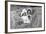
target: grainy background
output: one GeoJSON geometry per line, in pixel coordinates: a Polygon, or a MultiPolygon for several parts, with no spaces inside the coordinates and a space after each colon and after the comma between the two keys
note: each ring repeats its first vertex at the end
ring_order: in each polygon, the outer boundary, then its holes
{"type": "Polygon", "coordinates": [[[20,28],[37,28],[42,27],[42,7],[38,7],[30,6],[32,7],[28,6],[21,6],[11,5],[11,6],[10,10],[11,9],[10,13],[10,17],[11,29],[20,28]],[[32,18],[32,22],[30,19],[31,23],[30,24],[26,24],[18,25],[18,23],[17,22],[21,20],[22,20],[19,16],[19,15],[25,7],[25,9],[31,8],[34,13],[33,12],[32,18]]]}

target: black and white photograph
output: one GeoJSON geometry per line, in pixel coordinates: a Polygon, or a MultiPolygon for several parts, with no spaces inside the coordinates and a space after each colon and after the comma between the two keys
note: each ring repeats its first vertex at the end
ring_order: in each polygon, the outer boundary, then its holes
{"type": "Polygon", "coordinates": [[[44,30],[44,3],[37,3],[29,2],[31,3],[25,2],[10,2],[6,3],[8,4],[7,8],[8,6],[8,26],[7,24],[8,28],[7,27],[8,31],[9,32],[17,32],[30,31],[35,31],[44,30]]]}

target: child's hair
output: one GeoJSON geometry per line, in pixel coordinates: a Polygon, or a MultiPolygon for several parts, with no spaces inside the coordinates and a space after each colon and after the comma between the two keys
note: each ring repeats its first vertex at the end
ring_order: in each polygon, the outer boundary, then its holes
{"type": "Polygon", "coordinates": [[[32,13],[30,9],[28,9],[27,12],[27,14],[29,10],[31,15],[31,13],[32,13]]]}

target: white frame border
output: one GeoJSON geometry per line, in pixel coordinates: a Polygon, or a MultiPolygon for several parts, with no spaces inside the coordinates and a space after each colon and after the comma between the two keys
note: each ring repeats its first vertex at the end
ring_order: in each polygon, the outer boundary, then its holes
{"type": "Polygon", "coordinates": [[[8,2],[8,32],[16,32],[27,31],[33,31],[40,30],[44,30],[44,8],[43,10],[44,6],[43,4],[38,4],[34,3],[36,4],[32,3],[25,3],[13,2],[8,2]],[[10,29],[10,17],[9,19],[10,15],[10,6],[11,4],[18,5],[29,5],[38,6],[42,6],[42,28],[31,28],[25,29],[27,28],[23,29],[10,29]]]}

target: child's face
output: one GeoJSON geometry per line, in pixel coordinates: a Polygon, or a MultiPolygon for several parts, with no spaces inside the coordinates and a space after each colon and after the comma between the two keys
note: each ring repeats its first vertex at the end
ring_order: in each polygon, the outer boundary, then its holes
{"type": "Polygon", "coordinates": [[[32,12],[28,11],[27,14],[30,14],[32,12]]]}

